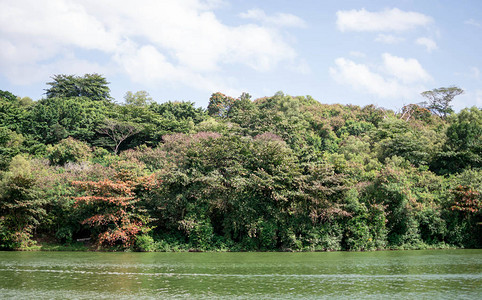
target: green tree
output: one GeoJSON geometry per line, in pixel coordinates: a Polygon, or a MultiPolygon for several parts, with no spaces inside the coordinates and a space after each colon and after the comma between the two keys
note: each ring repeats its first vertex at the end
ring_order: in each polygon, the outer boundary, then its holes
{"type": "Polygon", "coordinates": [[[451,105],[452,100],[457,96],[464,93],[464,90],[455,86],[450,87],[443,87],[435,89],[421,93],[422,96],[428,99],[427,108],[433,113],[438,115],[444,118],[449,114],[453,112],[451,105]]]}
{"type": "Polygon", "coordinates": [[[109,107],[104,102],[98,101],[94,101],[86,97],[74,97],[70,98],[49,98],[40,100],[28,111],[28,125],[25,130],[40,142],[47,144],[55,143],[70,136],[76,139],[86,141],[92,143],[96,138],[96,128],[106,117],[110,112],[109,107]]]}
{"type": "Polygon", "coordinates": [[[4,127],[0,127],[0,170],[4,170],[8,165],[13,157],[20,153],[22,145],[24,139],[22,135],[8,129],[4,127]]]}
{"type": "Polygon", "coordinates": [[[145,106],[151,104],[153,100],[150,96],[148,92],[144,91],[138,91],[134,93],[131,92],[131,91],[127,91],[124,97],[126,105],[143,106],[145,106]]]}
{"type": "Polygon", "coordinates": [[[443,134],[438,132],[427,126],[416,126],[409,121],[405,121],[401,119],[392,118],[388,118],[379,123],[378,129],[372,131],[372,142],[374,142],[374,149],[378,154],[380,161],[383,162],[388,158],[395,156],[403,157],[416,166],[423,165],[429,165],[435,152],[443,141],[443,134]]]}
{"type": "Polygon", "coordinates": [[[482,226],[480,226],[482,219],[482,169],[466,169],[461,173],[450,176],[451,187],[445,211],[443,212],[447,220],[448,242],[455,245],[463,245],[466,247],[473,247],[480,248],[482,245],[482,226]]]}
{"type": "Polygon", "coordinates": [[[136,125],[140,131],[120,146],[124,149],[137,147],[144,144],[150,146],[157,146],[162,140],[162,136],[168,134],[179,132],[188,133],[195,131],[195,125],[203,121],[207,116],[205,112],[202,108],[195,108],[193,102],[172,102],[170,101],[160,104],[154,102],[148,105],[135,105],[131,104],[121,105],[116,105],[112,110],[111,118],[124,122],[129,122],[136,125]]]}
{"type": "Polygon", "coordinates": [[[433,165],[434,169],[441,173],[449,173],[460,172],[468,168],[480,168],[482,165],[482,111],[475,107],[463,110],[454,118],[453,122],[447,129],[446,135],[447,139],[441,150],[438,154],[433,165]]]}
{"type": "Polygon", "coordinates": [[[207,107],[209,115],[213,116],[226,117],[229,111],[236,100],[236,99],[229,96],[224,95],[223,93],[217,92],[218,93],[213,93],[210,98],[209,101],[208,107],[207,107]]]}
{"type": "Polygon", "coordinates": [[[152,103],[148,109],[164,117],[169,119],[173,119],[179,121],[185,121],[192,120],[195,125],[205,120],[207,116],[205,111],[201,108],[196,108],[193,102],[183,101],[169,101],[161,104],[156,103],[152,103]]]}
{"type": "Polygon", "coordinates": [[[17,100],[17,96],[16,96],[11,93],[7,91],[0,90],[0,99],[4,101],[13,102],[15,102],[17,100]]]}
{"type": "Polygon", "coordinates": [[[366,190],[368,200],[386,207],[388,236],[388,246],[396,247],[420,247],[420,243],[433,244],[443,242],[447,232],[445,220],[442,219],[441,213],[447,191],[447,186],[443,177],[437,176],[431,172],[414,168],[406,159],[396,156],[387,159],[383,168],[378,176],[366,190]]]}
{"type": "Polygon", "coordinates": [[[130,122],[124,122],[115,120],[107,119],[100,127],[97,131],[99,133],[107,136],[111,141],[111,146],[115,154],[118,154],[120,145],[128,139],[136,134],[140,131],[139,127],[135,124],[130,122]]]}
{"type": "Polygon", "coordinates": [[[18,133],[23,133],[26,127],[27,121],[28,119],[27,114],[29,105],[28,101],[24,102],[18,97],[7,91],[0,90],[0,126],[5,127],[18,133]]]}
{"type": "Polygon", "coordinates": [[[91,156],[91,150],[88,144],[74,139],[70,137],[61,141],[57,144],[48,148],[48,157],[51,164],[58,165],[63,165],[68,162],[75,162],[84,161],[88,160],[91,156]]]}
{"type": "Polygon", "coordinates": [[[45,215],[45,199],[42,195],[43,192],[34,173],[32,165],[29,160],[22,156],[17,156],[12,159],[9,170],[4,176],[0,183],[0,247],[19,249],[28,247],[32,245],[33,241],[31,240],[34,229],[39,225],[40,221],[45,215]]]}
{"type": "Polygon", "coordinates": [[[98,74],[86,74],[83,76],[67,75],[61,74],[52,76],[53,81],[46,84],[50,86],[50,88],[46,89],[46,93],[47,98],[53,98],[57,97],[61,98],[80,97],[86,97],[95,101],[111,101],[110,90],[108,86],[108,83],[104,77],[98,74]]]}

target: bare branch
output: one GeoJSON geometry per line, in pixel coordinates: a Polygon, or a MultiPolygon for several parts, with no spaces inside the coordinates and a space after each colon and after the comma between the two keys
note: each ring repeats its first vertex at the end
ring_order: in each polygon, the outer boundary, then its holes
{"type": "Polygon", "coordinates": [[[106,135],[113,141],[115,146],[114,145],[113,149],[116,155],[117,154],[120,146],[126,139],[140,132],[140,129],[135,124],[113,120],[106,120],[101,128],[97,130],[98,133],[106,135]]]}

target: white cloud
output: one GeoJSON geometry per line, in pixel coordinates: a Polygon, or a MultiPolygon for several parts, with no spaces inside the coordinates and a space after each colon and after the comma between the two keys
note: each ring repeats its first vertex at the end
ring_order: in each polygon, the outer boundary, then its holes
{"type": "Polygon", "coordinates": [[[335,60],[336,68],[330,68],[330,74],[335,80],[341,84],[348,84],[354,87],[354,88],[364,90],[372,94],[375,94],[381,97],[391,97],[395,91],[399,89],[397,82],[388,82],[380,75],[372,72],[366,65],[356,63],[350,60],[343,58],[339,58],[335,60]]]}
{"type": "Polygon", "coordinates": [[[478,20],[470,19],[468,21],[467,19],[464,23],[468,25],[476,26],[477,27],[482,28],[482,22],[476,21],[478,20]]]}
{"type": "Polygon", "coordinates": [[[424,37],[420,37],[414,42],[419,45],[424,46],[429,53],[438,48],[436,42],[433,40],[429,38],[424,37]]]}
{"type": "Polygon", "coordinates": [[[393,76],[399,80],[404,83],[424,82],[428,81],[432,79],[430,75],[426,72],[417,60],[412,58],[405,58],[394,56],[385,52],[382,56],[383,60],[383,67],[386,71],[386,73],[393,76]]]}
{"type": "Polygon", "coordinates": [[[386,53],[382,55],[383,63],[375,67],[375,72],[367,65],[363,64],[359,64],[344,58],[339,58],[335,60],[336,67],[330,68],[330,74],[339,84],[348,84],[354,88],[377,96],[381,98],[405,99],[417,97],[419,93],[425,89],[421,83],[432,80],[430,76],[415,59],[407,59],[394,56],[386,53]]]}
{"type": "Polygon", "coordinates": [[[240,18],[256,20],[270,25],[284,27],[300,27],[302,28],[307,27],[305,21],[295,15],[283,13],[278,13],[272,16],[268,16],[263,10],[259,9],[251,9],[244,13],[240,13],[240,18]]]}
{"type": "Polygon", "coordinates": [[[383,32],[398,31],[404,31],[413,29],[419,26],[426,26],[432,22],[432,18],[423,14],[415,12],[410,12],[403,11],[397,8],[388,9],[378,12],[370,12],[364,9],[359,10],[339,11],[336,13],[337,17],[337,25],[339,30],[343,32],[346,31],[379,31],[383,32]]]}
{"type": "MultiPolygon", "coordinates": [[[[123,72],[135,80],[161,83],[180,84],[210,91],[214,86],[225,85],[229,89],[228,79],[215,75],[225,70],[226,65],[243,65],[258,71],[270,71],[282,62],[286,65],[298,63],[297,54],[277,28],[268,24],[275,22],[274,17],[264,16],[268,19],[262,25],[250,24],[231,26],[224,24],[216,17],[214,10],[225,2],[218,0],[145,0],[141,1],[119,0],[85,0],[81,1],[65,0],[40,1],[36,0],[3,0],[0,13],[0,73],[13,82],[31,83],[59,73],[110,72],[123,72]],[[93,55],[102,57],[102,61],[92,59],[93,55]],[[40,78],[40,73],[51,72],[40,78]]],[[[277,14],[286,20],[276,26],[299,26],[304,23],[297,17],[285,14],[277,14]]]]}
{"type": "Polygon", "coordinates": [[[180,85],[187,85],[198,89],[212,91],[217,91],[221,90],[227,93],[240,94],[240,92],[229,87],[228,80],[221,78],[216,78],[213,76],[206,76],[202,74],[193,72],[188,68],[174,65],[168,61],[166,57],[153,46],[149,45],[134,50],[134,53],[130,53],[116,57],[117,62],[132,79],[133,81],[148,84],[154,84],[158,82],[162,82],[167,85],[173,86],[180,85]],[[144,72],[137,72],[142,69],[144,72]]]}
{"type": "Polygon", "coordinates": [[[54,74],[58,74],[60,69],[62,73],[73,74],[80,74],[97,72],[105,74],[109,72],[108,68],[97,63],[78,58],[69,51],[64,50],[60,51],[48,47],[48,43],[33,45],[27,42],[12,43],[11,41],[0,39],[0,68],[0,73],[8,77],[13,84],[20,85],[25,85],[37,82],[43,82],[54,74]],[[39,61],[49,60],[52,55],[57,55],[57,59],[41,64],[36,63],[39,61]]]}
{"type": "Polygon", "coordinates": [[[375,40],[375,41],[387,44],[397,44],[404,41],[405,40],[404,38],[388,34],[378,34],[378,35],[375,40]]]}

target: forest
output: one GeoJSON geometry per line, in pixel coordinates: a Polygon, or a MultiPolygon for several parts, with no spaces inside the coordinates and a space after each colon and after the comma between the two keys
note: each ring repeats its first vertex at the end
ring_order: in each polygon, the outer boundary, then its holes
{"type": "Polygon", "coordinates": [[[218,92],[211,95],[207,109],[195,107],[194,102],[153,100],[146,91],[127,92],[121,104],[111,98],[108,80],[99,74],[87,74],[83,76],[55,75],[47,85],[44,98],[36,101],[0,90],[0,250],[44,250],[71,247],[87,250],[122,251],[314,251],[449,248],[480,248],[482,244],[482,110],[476,107],[466,108],[458,112],[452,110],[451,101],[463,91],[456,87],[439,88],[422,93],[427,102],[406,105],[396,111],[370,105],[360,106],[321,103],[309,96],[292,96],[279,92],[272,96],[256,99],[245,93],[236,98],[218,92]]]}

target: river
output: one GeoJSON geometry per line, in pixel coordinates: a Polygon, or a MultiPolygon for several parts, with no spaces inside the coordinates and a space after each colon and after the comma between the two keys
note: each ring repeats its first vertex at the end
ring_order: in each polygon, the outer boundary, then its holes
{"type": "Polygon", "coordinates": [[[237,299],[482,299],[482,250],[425,250],[417,251],[340,252],[322,253],[113,253],[91,252],[0,252],[0,298],[23,299],[190,299],[214,299],[218,298],[237,299]]]}

